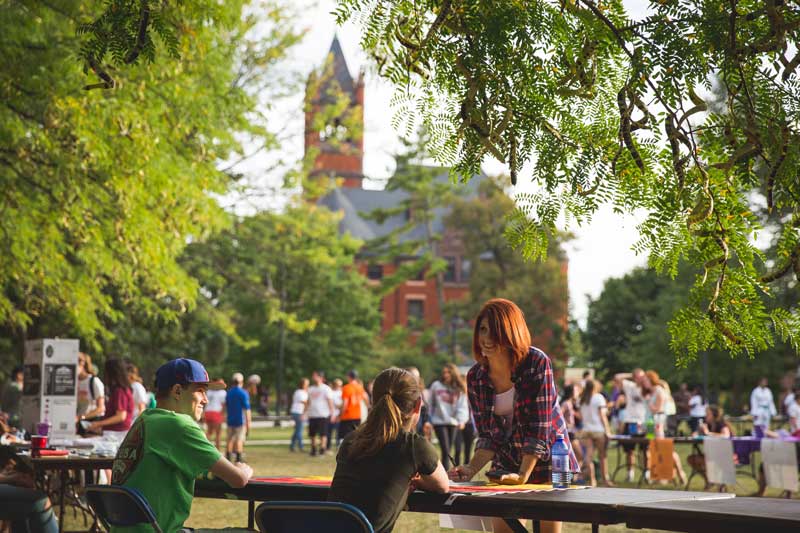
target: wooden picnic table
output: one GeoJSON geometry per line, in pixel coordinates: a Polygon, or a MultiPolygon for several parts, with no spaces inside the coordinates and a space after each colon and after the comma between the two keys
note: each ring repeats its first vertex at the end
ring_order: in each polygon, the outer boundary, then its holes
{"type": "MultiPolygon", "coordinates": [[[[548,520],[588,523],[592,524],[592,532],[598,532],[601,525],[624,523],[626,519],[624,512],[625,507],[634,503],[645,504],[666,501],[690,501],[734,498],[732,494],[654,490],[601,488],[559,491],[493,494],[467,494],[459,493],[435,494],[419,491],[410,494],[407,503],[407,511],[417,512],[506,518],[512,526],[519,526],[515,519],[530,519],[534,521],[534,532],[538,527],[539,521],[548,520]]],[[[197,480],[195,488],[195,497],[248,500],[248,528],[254,525],[253,513],[256,501],[278,501],[283,500],[326,501],[329,486],[297,483],[281,483],[252,481],[242,489],[233,489],[220,480],[197,480]]]]}
{"type": "Polygon", "coordinates": [[[772,533],[800,532],[800,502],[786,499],[737,497],[732,499],[720,499],[696,501],[682,501],[678,500],[635,504],[627,505],[625,509],[626,525],[630,528],[652,528],[673,531],[693,533],[712,533],[751,532],[762,531],[772,533]]]}

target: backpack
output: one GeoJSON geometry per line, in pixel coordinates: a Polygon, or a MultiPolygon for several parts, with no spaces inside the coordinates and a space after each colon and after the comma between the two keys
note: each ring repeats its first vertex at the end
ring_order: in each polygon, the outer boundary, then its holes
{"type": "Polygon", "coordinates": [[[95,393],[93,385],[96,378],[96,376],[95,375],[91,375],[89,383],[90,396],[92,400],[95,400],[95,393]]]}

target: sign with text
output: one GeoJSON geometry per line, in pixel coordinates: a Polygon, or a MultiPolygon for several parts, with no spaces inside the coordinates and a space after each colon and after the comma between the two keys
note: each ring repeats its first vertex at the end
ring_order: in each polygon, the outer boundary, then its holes
{"type": "Polygon", "coordinates": [[[24,384],[22,402],[22,426],[32,434],[36,434],[38,422],[46,421],[50,423],[50,437],[67,438],[74,436],[77,401],[77,369],[79,341],[75,339],[39,339],[25,342],[24,375],[24,384]]]}

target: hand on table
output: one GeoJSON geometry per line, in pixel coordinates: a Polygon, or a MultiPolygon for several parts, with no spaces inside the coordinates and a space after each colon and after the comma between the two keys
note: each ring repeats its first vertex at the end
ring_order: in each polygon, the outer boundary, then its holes
{"type": "Polygon", "coordinates": [[[507,485],[519,485],[524,484],[525,480],[517,473],[512,473],[508,474],[503,474],[500,478],[495,480],[498,484],[507,485]]]}
{"type": "Polygon", "coordinates": [[[252,478],[253,474],[253,469],[249,465],[245,463],[238,462],[234,464],[236,465],[235,466],[240,469],[244,472],[246,473],[248,479],[252,478]]]}
{"type": "Polygon", "coordinates": [[[93,422],[87,427],[86,432],[96,433],[101,432],[103,427],[100,423],[101,422],[93,422]]]}
{"type": "Polygon", "coordinates": [[[450,480],[457,481],[468,481],[472,479],[477,472],[473,468],[468,465],[460,465],[453,468],[448,471],[448,476],[450,480]]]}
{"type": "Polygon", "coordinates": [[[409,491],[409,495],[417,489],[417,481],[421,479],[420,474],[418,473],[410,479],[408,493],[409,491]]]}

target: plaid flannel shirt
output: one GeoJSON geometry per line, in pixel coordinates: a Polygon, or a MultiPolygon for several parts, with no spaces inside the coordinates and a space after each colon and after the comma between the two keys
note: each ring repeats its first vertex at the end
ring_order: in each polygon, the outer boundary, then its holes
{"type": "Polygon", "coordinates": [[[489,376],[488,369],[478,363],[471,368],[467,375],[469,400],[478,434],[476,449],[487,449],[494,452],[492,469],[499,468],[513,472],[518,472],[524,455],[536,455],[538,459],[528,483],[550,483],[550,450],[558,434],[562,434],[570,450],[570,467],[573,472],[579,472],[580,468],[572,450],[565,421],[558,402],[550,359],[545,353],[532,346],[528,354],[512,373],[515,395],[511,434],[507,435],[503,428],[501,417],[494,414],[495,390],[489,376]]]}

